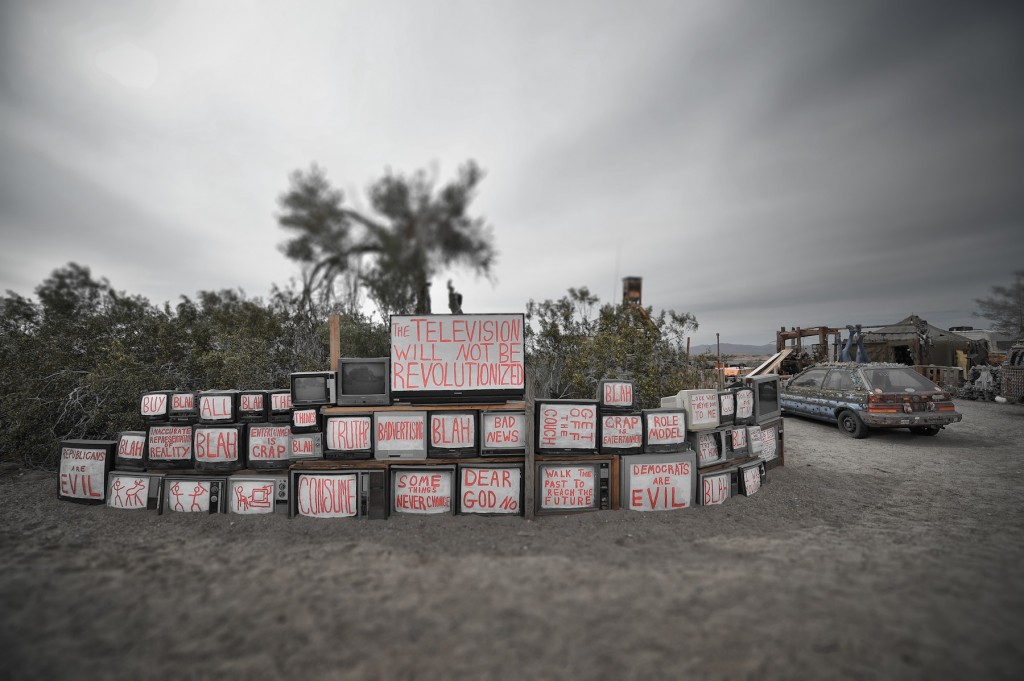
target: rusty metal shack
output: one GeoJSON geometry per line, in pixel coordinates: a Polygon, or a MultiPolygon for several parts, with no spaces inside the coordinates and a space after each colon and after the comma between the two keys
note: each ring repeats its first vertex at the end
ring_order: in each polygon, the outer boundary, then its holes
{"type": "Polygon", "coordinates": [[[934,365],[950,367],[957,366],[957,350],[969,356],[975,354],[978,349],[974,341],[956,333],[940,329],[913,314],[898,323],[869,330],[865,329],[863,342],[865,350],[872,361],[899,363],[909,365],[934,365]]]}

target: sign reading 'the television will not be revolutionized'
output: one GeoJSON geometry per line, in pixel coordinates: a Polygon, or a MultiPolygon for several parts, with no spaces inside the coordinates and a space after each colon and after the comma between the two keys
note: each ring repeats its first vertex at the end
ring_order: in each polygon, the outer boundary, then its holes
{"type": "Polygon", "coordinates": [[[525,387],[524,355],[524,317],[520,314],[491,314],[487,315],[430,315],[410,316],[396,315],[391,317],[391,391],[396,392],[479,390],[523,391],[525,387]]]}

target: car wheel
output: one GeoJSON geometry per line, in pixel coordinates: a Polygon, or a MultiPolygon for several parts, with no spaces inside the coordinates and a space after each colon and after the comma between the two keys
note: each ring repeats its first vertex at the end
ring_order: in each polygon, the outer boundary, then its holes
{"type": "Polygon", "coordinates": [[[861,439],[867,437],[867,428],[856,413],[848,409],[841,411],[838,415],[838,428],[841,432],[850,437],[856,439],[861,439]]]}
{"type": "Polygon", "coordinates": [[[910,430],[913,433],[919,435],[932,436],[937,435],[940,430],[940,428],[936,426],[922,426],[918,427],[911,427],[910,430]]]}

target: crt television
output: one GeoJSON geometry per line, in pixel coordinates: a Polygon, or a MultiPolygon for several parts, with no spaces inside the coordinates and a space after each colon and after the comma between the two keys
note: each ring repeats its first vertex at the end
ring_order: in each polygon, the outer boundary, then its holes
{"type": "Polygon", "coordinates": [[[690,451],[666,454],[646,454],[623,459],[620,465],[621,503],[623,508],[636,511],[657,511],[689,508],[696,504],[697,469],[695,452],[690,451]]]}
{"type": "Polygon", "coordinates": [[[376,358],[339,358],[336,376],[335,403],[340,406],[389,405],[391,401],[390,390],[390,360],[387,356],[376,358]]]}
{"type": "Polygon", "coordinates": [[[461,410],[428,411],[428,458],[454,458],[475,457],[478,452],[477,412],[471,409],[461,410]]]}
{"type": "Polygon", "coordinates": [[[322,418],[319,406],[297,406],[292,409],[291,420],[292,433],[314,433],[322,431],[322,418]]]}
{"type": "Polygon", "coordinates": [[[524,465],[520,463],[458,463],[457,513],[462,514],[491,515],[522,515],[524,499],[524,465]]]}
{"type": "Polygon", "coordinates": [[[58,498],[82,504],[103,504],[105,500],[106,480],[113,464],[117,442],[113,440],[65,440],[60,443],[59,481],[58,498]]]}
{"type": "Polygon", "coordinates": [[[272,470],[278,470],[287,469],[289,465],[291,430],[290,425],[278,423],[249,423],[247,427],[246,439],[247,443],[247,465],[249,469],[272,470]]]}
{"type": "Polygon", "coordinates": [[[598,413],[596,400],[549,399],[551,400],[535,400],[535,431],[534,448],[536,454],[581,454],[598,453],[598,413]]]}
{"type": "Polygon", "coordinates": [[[177,473],[166,475],[164,479],[163,501],[159,513],[170,512],[199,513],[225,513],[227,509],[226,489],[227,477],[204,474],[192,474],[177,473]]]}
{"type": "Polygon", "coordinates": [[[388,472],[385,468],[373,469],[293,469],[289,473],[289,517],[386,519],[389,514],[387,491],[388,472]]]}
{"type": "Polygon", "coordinates": [[[599,381],[597,387],[597,397],[598,405],[601,411],[632,411],[636,408],[635,387],[632,381],[624,379],[616,379],[606,378],[599,381]]]}
{"type": "Polygon", "coordinates": [[[747,427],[739,426],[726,431],[729,447],[729,451],[731,458],[741,458],[747,456],[750,451],[748,440],[748,432],[747,427]]]}
{"type": "Polygon", "coordinates": [[[241,472],[227,477],[227,509],[229,513],[250,515],[280,512],[287,512],[288,492],[288,482],[287,473],[259,473],[241,472]]]}
{"type": "Polygon", "coordinates": [[[373,459],[373,418],[371,413],[363,414],[329,414],[324,417],[324,455],[325,459],[348,460],[373,459]]]}
{"type": "Polygon", "coordinates": [[[281,390],[273,390],[268,392],[269,400],[269,409],[268,420],[273,423],[290,423],[292,406],[290,390],[279,389],[281,390]]]}
{"type": "Polygon", "coordinates": [[[689,390],[681,390],[675,395],[662,397],[660,407],[682,408],[686,411],[687,423],[687,429],[693,431],[713,429],[720,426],[718,392],[712,389],[693,389],[689,390]]]}
{"type": "Polygon", "coordinates": [[[297,433],[293,430],[289,440],[289,459],[293,462],[298,461],[323,459],[323,444],[322,433],[318,432],[301,433],[297,433]]]}
{"type": "Polygon", "coordinates": [[[612,497],[614,493],[611,480],[612,459],[596,457],[592,459],[568,460],[551,459],[535,462],[535,510],[537,514],[573,513],[587,511],[606,510],[612,508],[612,497]]]}
{"type": "Polygon", "coordinates": [[[723,431],[719,429],[714,431],[701,431],[688,433],[688,440],[697,457],[697,467],[701,468],[726,461],[728,456],[728,444],[725,440],[723,431]]]}
{"type": "Polygon", "coordinates": [[[193,467],[193,426],[179,423],[153,423],[147,428],[146,451],[147,469],[188,469],[193,467]]]}
{"type": "Polygon", "coordinates": [[[380,460],[426,459],[427,455],[427,412],[422,410],[413,411],[377,411],[373,413],[373,436],[374,458],[380,460]]]}
{"type": "Polygon", "coordinates": [[[237,390],[207,390],[197,394],[198,408],[198,423],[203,424],[224,424],[238,422],[238,398],[239,394],[237,390]]]}
{"type": "Polygon", "coordinates": [[[507,456],[525,455],[527,430],[526,413],[524,409],[514,410],[482,410],[479,415],[480,435],[480,456],[507,456]]]}
{"type": "Polygon", "coordinates": [[[194,423],[198,418],[198,405],[195,392],[187,391],[176,391],[171,393],[168,417],[170,421],[182,423],[194,423]]]}
{"type": "Polygon", "coordinates": [[[243,390],[239,392],[238,401],[238,421],[243,422],[253,422],[258,423],[267,422],[269,415],[269,401],[267,391],[255,390],[243,390]]]}
{"type": "Polygon", "coordinates": [[[735,403],[734,424],[748,426],[756,424],[755,405],[755,397],[754,390],[749,387],[737,387],[732,389],[735,403]]]}
{"type": "Polygon", "coordinates": [[[738,466],[738,487],[739,493],[747,496],[751,496],[759,491],[767,479],[765,461],[756,461],[751,463],[738,466]]]}
{"type": "Polygon", "coordinates": [[[456,469],[455,464],[426,465],[393,465],[389,468],[391,476],[390,492],[392,513],[401,514],[426,515],[453,514],[455,509],[453,501],[456,469]]]}
{"type": "Polygon", "coordinates": [[[754,410],[756,423],[763,424],[781,416],[779,397],[779,376],[775,373],[745,378],[747,383],[754,391],[754,410]]]}
{"type": "Polygon", "coordinates": [[[146,452],[146,431],[123,431],[117,435],[117,447],[115,456],[114,467],[118,469],[144,469],[147,463],[146,452]]]}
{"type": "Polygon", "coordinates": [[[684,409],[680,408],[665,407],[656,409],[642,410],[644,440],[643,451],[647,453],[668,453],[681,452],[690,448],[686,436],[686,414],[684,409]]]}
{"type": "Polygon", "coordinates": [[[642,414],[635,412],[602,412],[599,417],[600,431],[600,440],[599,451],[604,454],[632,455],[641,453],[643,449],[643,423],[642,414]]]}
{"type": "Polygon", "coordinates": [[[152,391],[144,393],[141,397],[140,402],[140,415],[143,421],[148,422],[158,422],[167,421],[169,417],[170,399],[174,391],[152,391]]]}
{"type": "Polygon", "coordinates": [[[720,505],[738,493],[738,471],[735,467],[721,471],[700,473],[698,481],[698,489],[700,505],[720,505]]]}
{"type": "Polygon", "coordinates": [[[290,374],[291,398],[293,408],[321,406],[334,404],[336,397],[336,373],[331,371],[314,371],[310,372],[297,372],[290,374]]]}
{"type": "Polygon", "coordinates": [[[107,507],[130,510],[159,510],[162,494],[163,475],[158,473],[123,471],[114,470],[108,475],[107,496],[107,507]]]}
{"type": "Polygon", "coordinates": [[[732,425],[735,421],[735,393],[731,390],[718,390],[719,404],[719,419],[721,425],[732,425]]]}
{"type": "Polygon", "coordinates": [[[775,419],[759,426],[761,437],[761,451],[759,455],[762,460],[767,461],[771,461],[779,458],[781,447],[781,430],[782,424],[781,419],[775,419]]]}
{"type": "Polygon", "coordinates": [[[239,423],[233,424],[198,424],[193,427],[193,444],[194,466],[197,471],[212,472],[228,472],[246,468],[246,425],[239,423]]]}

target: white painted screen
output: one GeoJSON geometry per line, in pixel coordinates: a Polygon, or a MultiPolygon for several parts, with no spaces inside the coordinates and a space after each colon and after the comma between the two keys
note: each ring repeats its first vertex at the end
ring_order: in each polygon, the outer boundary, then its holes
{"type": "Polygon", "coordinates": [[[192,459],[192,442],[193,428],[187,425],[183,426],[161,426],[151,426],[148,433],[148,440],[147,444],[150,461],[178,461],[192,459]]]}
{"type": "Polygon", "coordinates": [[[368,415],[357,415],[353,416],[328,416],[325,422],[325,444],[327,450],[348,451],[370,450],[371,446],[372,417],[368,415]]]}
{"type": "Polygon", "coordinates": [[[594,507],[597,482],[594,466],[567,464],[565,465],[545,465],[540,467],[540,508],[547,510],[565,509],[570,510],[594,507]]]}
{"type": "Polygon", "coordinates": [[[240,454],[239,431],[236,427],[195,428],[193,448],[196,461],[209,462],[237,462],[240,454]]]}
{"type": "Polygon", "coordinates": [[[234,419],[233,406],[233,395],[221,394],[223,395],[199,395],[199,415],[201,419],[208,421],[222,421],[229,422],[234,419]]]}
{"type": "Polygon", "coordinates": [[[290,448],[291,430],[289,425],[251,425],[248,430],[248,460],[253,462],[270,461],[281,461],[288,460],[290,455],[290,448]]]}
{"type": "Polygon", "coordinates": [[[490,468],[473,466],[460,468],[460,504],[459,509],[461,513],[510,514],[517,514],[521,513],[520,502],[522,494],[522,469],[512,467],[500,467],[490,468]]]}
{"type": "Polygon", "coordinates": [[[272,513],[274,509],[276,484],[274,480],[264,478],[254,479],[246,479],[240,476],[235,476],[229,479],[228,494],[228,508],[231,513],[242,514],[259,514],[272,513]]]}
{"type": "Polygon", "coordinates": [[[169,481],[165,490],[165,506],[169,511],[206,513],[210,511],[210,491],[211,485],[208,480],[173,480],[169,481]]]}
{"type": "Polygon", "coordinates": [[[112,508],[135,510],[146,510],[147,506],[150,487],[152,480],[150,476],[142,475],[134,475],[114,472],[110,474],[107,495],[107,505],[112,508]]]}
{"type": "Polygon", "coordinates": [[[378,450],[399,451],[415,451],[424,449],[426,445],[425,420],[425,412],[398,412],[394,413],[375,413],[375,445],[378,450]]]}
{"type": "Polygon", "coordinates": [[[646,435],[648,445],[652,446],[659,445],[677,445],[686,441],[686,424],[685,411],[678,412],[660,412],[649,413],[647,417],[646,435]]]}
{"type": "Polygon", "coordinates": [[[597,413],[596,404],[574,403],[537,402],[537,417],[539,421],[539,432],[536,447],[540,450],[592,450],[596,449],[597,423],[597,413]]]}
{"type": "Polygon", "coordinates": [[[408,471],[393,469],[393,482],[394,508],[396,512],[408,514],[435,514],[450,513],[452,509],[452,484],[454,472],[450,469],[440,470],[420,470],[408,471]]]}
{"type": "Polygon", "coordinates": [[[526,438],[526,416],[524,412],[514,412],[502,413],[486,412],[481,414],[481,426],[482,448],[489,449],[521,449],[525,446],[526,438]]]}
{"type": "Polygon", "coordinates": [[[633,462],[628,459],[623,459],[623,466],[628,466],[629,485],[624,503],[625,508],[636,511],[649,511],[672,510],[687,508],[693,505],[692,495],[694,470],[690,463],[677,461],[660,463],[642,462],[633,462]]]}
{"type": "Polygon", "coordinates": [[[119,436],[117,448],[117,456],[122,459],[131,460],[142,460],[145,450],[146,434],[139,432],[125,432],[119,436]]]}
{"type": "Polygon", "coordinates": [[[731,474],[727,472],[718,474],[703,476],[701,485],[702,505],[718,505],[723,503],[731,496],[731,474]]]}
{"type": "Polygon", "coordinates": [[[296,508],[299,515],[320,518],[330,518],[353,517],[357,515],[358,509],[357,501],[358,489],[357,475],[353,474],[299,474],[296,483],[296,508]]]}
{"type": "Polygon", "coordinates": [[[61,496],[99,501],[104,499],[105,490],[106,450],[81,447],[62,447],[59,472],[61,496]]]}
{"type": "Polygon", "coordinates": [[[742,419],[753,417],[754,398],[752,390],[746,389],[736,391],[736,410],[735,417],[742,419]]]}
{"type": "Polygon", "coordinates": [[[436,413],[430,415],[429,433],[430,437],[430,444],[434,447],[446,449],[456,449],[476,447],[476,429],[475,418],[472,414],[460,413],[436,413]]]}
{"type": "Polygon", "coordinates": [[[143,417],[147,417],[154,418],[164,416],[168,413],[168,394],[151,393],[142,396],[140,408],[140,412],[143,417]]]}
{"type": "Polygon", "coordinates": [[[606,414],[601,416],[602,427],[601,432],[601,449],[634,449],[642,446],[643,438],[643,428],[641,416],[637,414],[606,414]]]}

